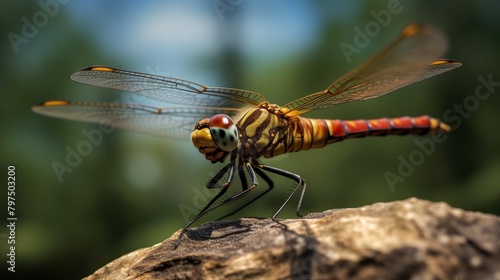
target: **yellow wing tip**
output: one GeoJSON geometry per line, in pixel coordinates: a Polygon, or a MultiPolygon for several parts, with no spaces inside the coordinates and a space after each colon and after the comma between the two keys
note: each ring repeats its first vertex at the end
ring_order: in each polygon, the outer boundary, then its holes
{"type": "Polygon", "coordinates": [[[461,63],[459,61],[450,59],[438,59],[440,60],[436,60],[431,63],[431,65],[450,64],[454,64],[461,65],[461,63]]]}
{"type": "Polygon", "coordinates": [[[51,101],[46,101],[34,106],[35,107],[39,107],[56,106],[60,106],[69,105],[70,103],[69,101],[61,100],[49,100],[51,101]]]}
{"type": "Polygon", "coordinates": [[[422,25],[420,24],[414,23],[405,27],[402,33],[403,38],[404,37],[408,37],[412,36],[417,33],[422,29],[422,25]]]}
{"type": "Polygon", "coordinates": [[[115,69],[110,67],[104,66],[91,66],[93,67],[89,67],[82,70],[80,71],[93,71],[110,72],[114,72],[115,70],[115,69]]]}
{"type": "Polygon", "coordinates": [[[108,72],[112,72],[116,71],[116,69],[111,67],[106,66],[96,65],[97,66],[92,66],[84,68],[78,71],[77,74],[78,72],[93,71],[108,72]]]}
{"type": "Polygon", "coordinates": [[[106,72],[111,73],[116,71],[117,69],[105,66],[92,66],[80,70],[72,74],[71,73],[70,79],[82,83],[89,83],[82,79],[82,76],[87,76],[88,72],[106,72]]]}
{"type": "Polygon", "coordinates": [[[63,106],[70,105],[71,103],[71,102],[63,100],[49,100],[51,101],[46,101],[33,106],[31,109],[35,112],[44,114],[45,109],[44,108],[56,106],[63,106]]]}

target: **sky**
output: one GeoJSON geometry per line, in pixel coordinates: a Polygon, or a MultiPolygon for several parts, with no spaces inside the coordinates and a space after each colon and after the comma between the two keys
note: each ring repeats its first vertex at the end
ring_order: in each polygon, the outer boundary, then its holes
{"type": "MultiPolygon", "coordinates": [[[[146,5],[137,1],[122,1],[120,6],[96,0],[80,1],[68,6],[71,19],[78,28],[92,37],[104,54],[112,58],[137,65],[142,63],[145,71],[173,75],[180,69],[196,63],[196,59],[207,54],[216,53],[221,43],[217,41],[232,37],[219,34],[221,25],[230,24],[226,19],[238,13],[238,21],[244,33],[240,42],[243,57],[265,61],[283,59],[308,47],[318,35],[316,31],[321,19],[314,10],[314,6],[305,1],[272,1],[263,5],[261,1],[232,1],[236,5],[232,6],[225,1],[213,1],[203,5],[181,1],[149,1],[146,5]],[[239,9],[240,5],[245,5],[245,9],[239,9]]],[[[347,17],[356,12],[356,4],[350,4],[338,10],[338,17],[347,17]]],[[[190,69],[190,80],[200,78],[207,79],[207,73],[194,72],[190,69]]]]}

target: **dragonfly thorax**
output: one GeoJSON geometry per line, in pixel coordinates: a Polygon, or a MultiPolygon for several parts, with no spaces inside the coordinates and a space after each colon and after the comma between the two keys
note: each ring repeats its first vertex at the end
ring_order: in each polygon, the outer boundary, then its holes
{"type": "Polygon", "coordinates": [[[258,158],[262,156],[267,158],[275,156],[286,152],[286,148],[290,141],[289,137],[292,136],[290,132],[291,127],[287,119],[281,115],[279,111],[280,107],[274,104],[269,104],[265,102],[258,107],[249,109],[245,113],[237,123],[240,133],[240,146],[239,151],[240,155],[249,158],[258,158]]]}

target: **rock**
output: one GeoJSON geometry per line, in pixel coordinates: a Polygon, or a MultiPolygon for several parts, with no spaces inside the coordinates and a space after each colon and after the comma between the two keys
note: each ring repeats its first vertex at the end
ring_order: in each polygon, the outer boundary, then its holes
{"type": "Polygon", "coordinates": [[[255,219],[245,218],[233,221],[208,222],[187,232],[177,250],[172,250],[179,231],[162,243],[130,253],[104,266],[85,279],[240,279],[247,278],[270,279],[500,279],[500,217],[453,208],[444,203],[435,203],[412,198],[407,200],[387,203],[379,203],[359,208],[332,210],[311,214],[299,219],[282,220],[286,229],[269,219],[255,219]]]}

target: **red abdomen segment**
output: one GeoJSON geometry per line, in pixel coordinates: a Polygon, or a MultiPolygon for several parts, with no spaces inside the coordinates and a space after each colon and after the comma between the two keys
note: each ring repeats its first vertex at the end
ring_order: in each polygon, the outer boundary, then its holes
{"type": "Polygon", "coordinates": [[[401,135],[410,134],[422,135],[436,133],[442,131],[451,131],[450,127],[439,120],[428,116],[420,116],[418,117],[385,118],[368,120],[331,120],[317,119],[301,118],[302,127],[303,129],[301,135],[294,134],[294,147],[293,151],[306,150],[313,148],[319,148],[331,143],[341,141],[345,139],[369,136],[383,136],[391,134],[401,135]]]}

